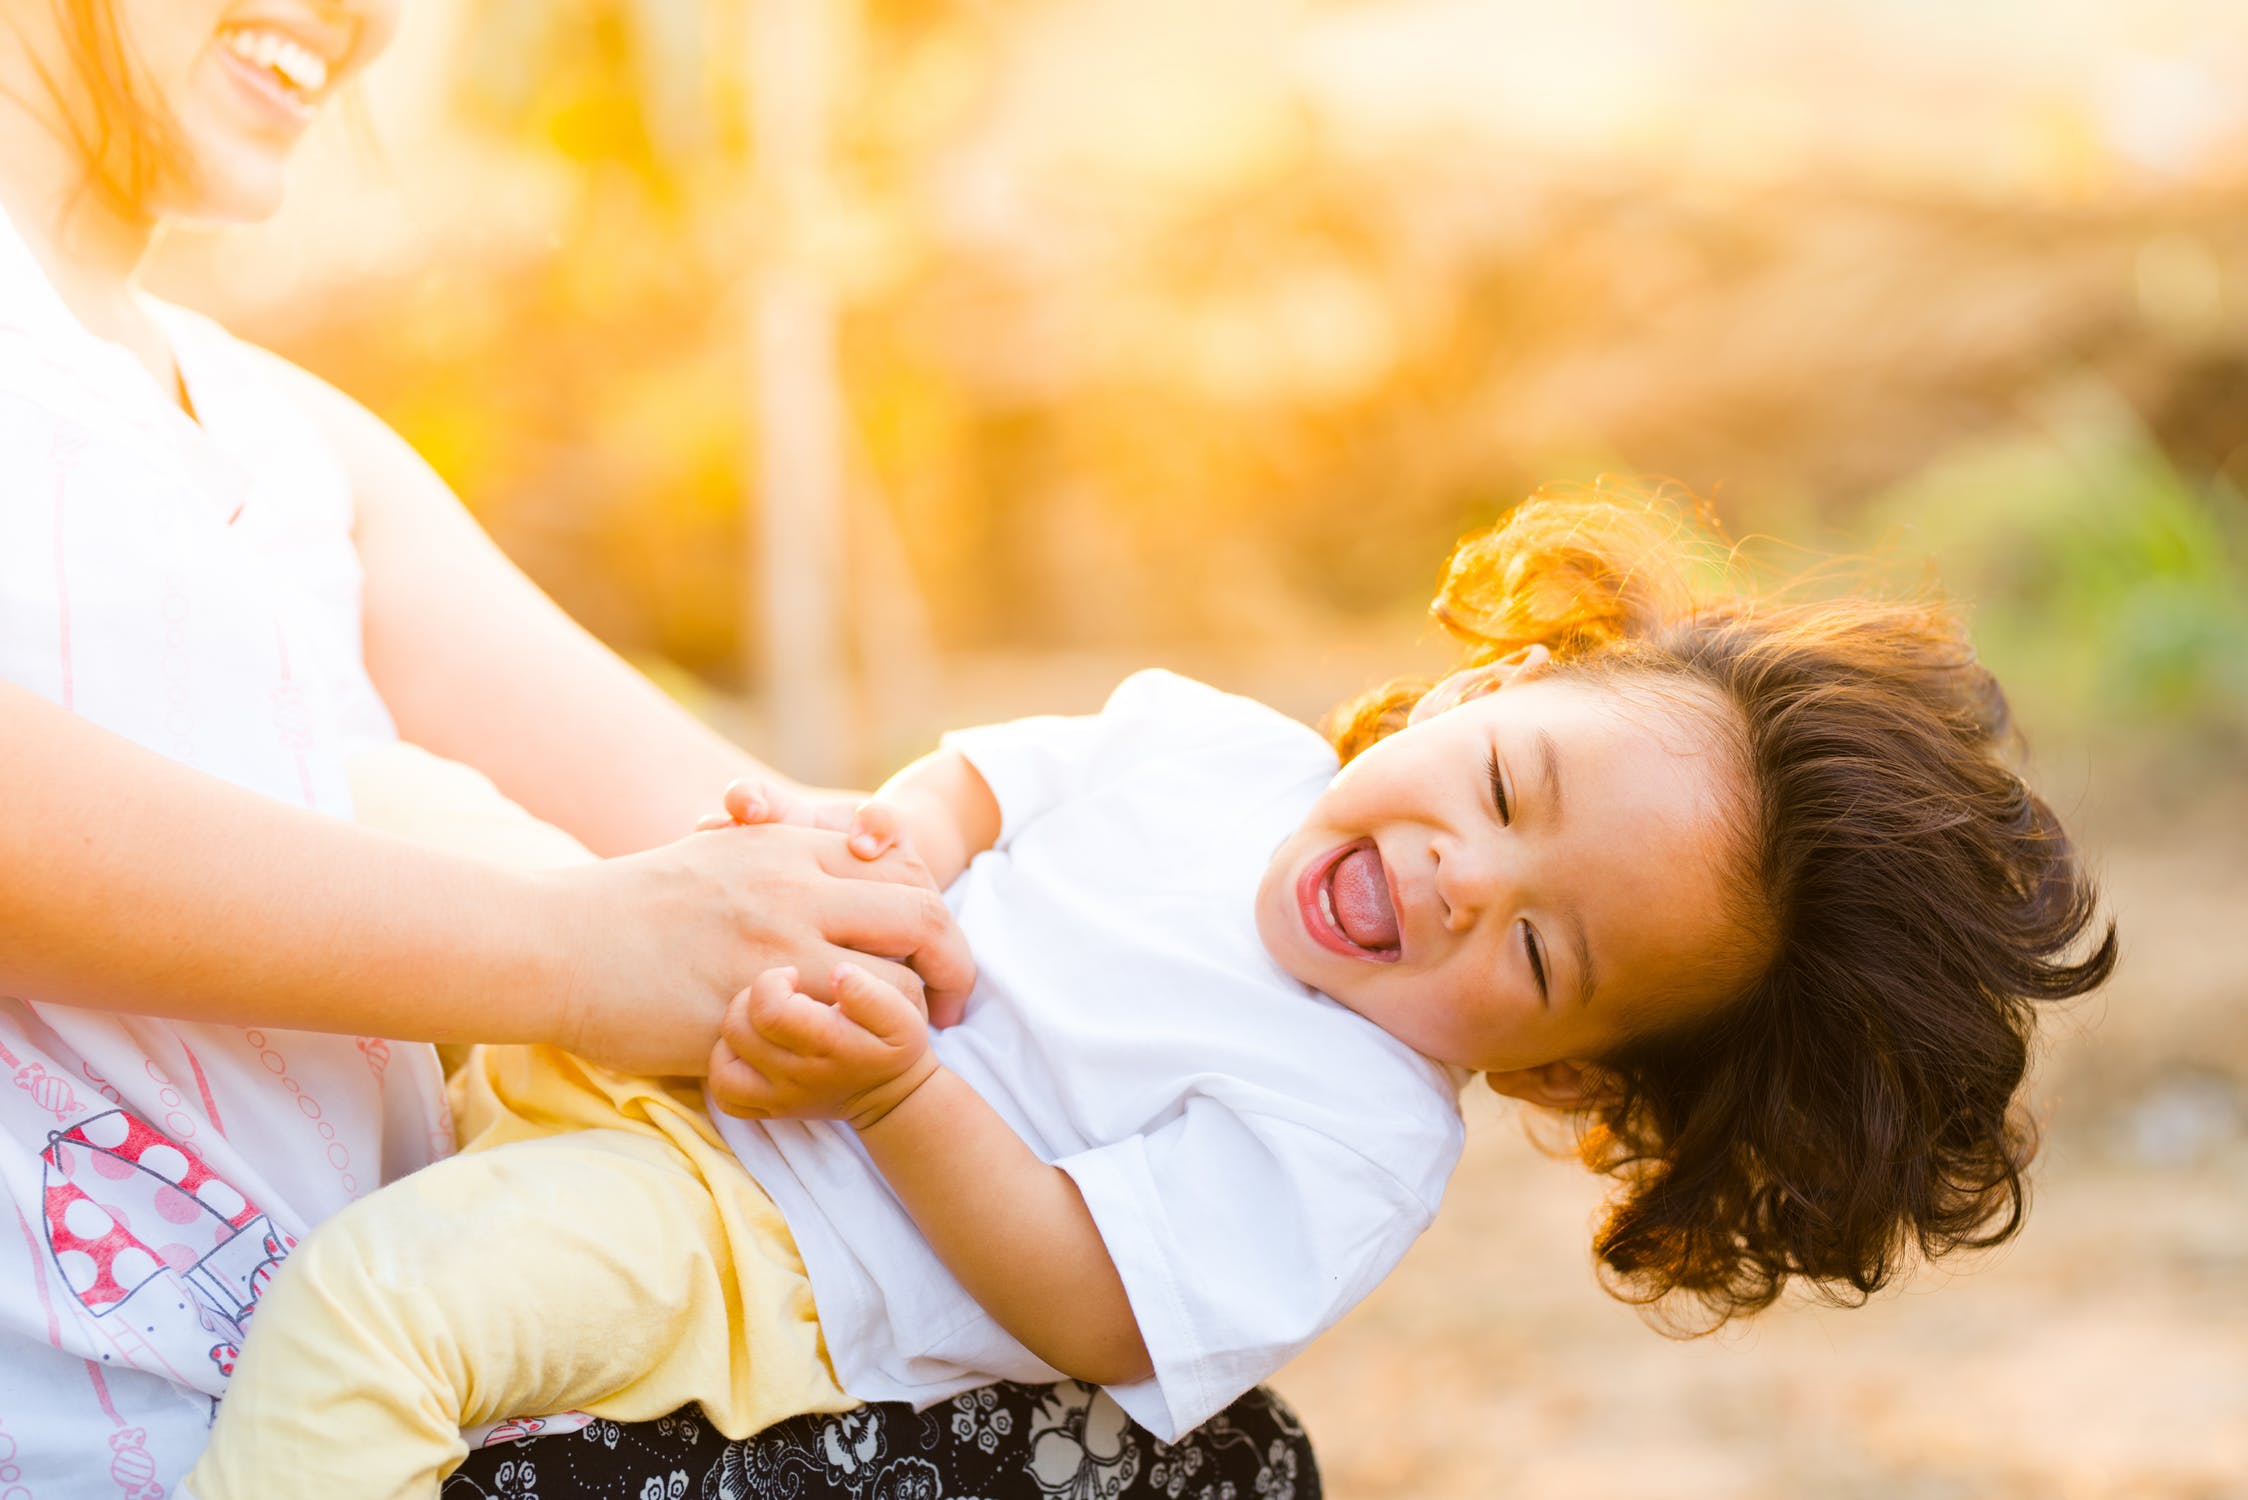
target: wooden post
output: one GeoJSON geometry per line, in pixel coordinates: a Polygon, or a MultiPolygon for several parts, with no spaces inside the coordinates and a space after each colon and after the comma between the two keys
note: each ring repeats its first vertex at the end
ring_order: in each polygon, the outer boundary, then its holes
{"type": "Polygon", "coordinates": [[[834,48],[825,0],[750,0],[749,72],[760,255],[752,306],[753,412],[756,449],[753,589],[746,606],[747,638],[763,637],[762,685],[769,733],[759,749],[792,775],[832,785],[854,773],[846,740],[850,689],[838,595],[843,576],[844,416],[837,364],[834,300],[817,256],[826,207],[826,157],[834,48]]]}

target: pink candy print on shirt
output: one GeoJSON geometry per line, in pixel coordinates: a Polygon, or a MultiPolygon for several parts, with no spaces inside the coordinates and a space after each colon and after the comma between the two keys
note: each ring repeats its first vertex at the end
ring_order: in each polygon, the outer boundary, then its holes
{"type": "Polygon", "coordinates": [[[241,1034],[250,1046],[258,1051],[260,1063],[296,1101],[298,1111],[314,1128],[325,1147],[324,1154],[345,1192],[355,1197],[359,1194],[359,1180],[351,1168],[351,1153],[338,1137],[337,1127],[323,1118],[323,1105],[290,1073],[288,1061],[263,1031],[245,1028],[241,1034]]]}
{"type": "MultiPolygon", "coordinates": [[[[58,1121],[78,1112],[81,1108],[68,1078],[50,1072],[39,1062],[25,1063],[4,1044],[0,1042],[0,1066],[13,1070],[12,1082],[29,1095],[36,1106],[54,1115],[58,1121]]],[[[0,1493],[0,1500],[6,1500],[4,1493],[0,1493]]]]}
{"type": "MultiPolygon", "coordinates": [[[[36,1106],[51,1113],[60,1121],[78,1112],[80,1106],[68,1079],[48,1072],[40,1063],[18,1066],[12,1078],[15,1085],[29,1094],[36,1106]]],[[[11,1055],[0,1059],[11,1064],[15,1061],[11,1055]]]]}
{"type": "Polygon", "coordinates": [[[313,738],[304,688],[291,671],[288,635],[276,621],[274,631],[278,662],[279,679],[271,693],[274,715],[274,726],[281,744],[293,759],[304,804],[311,809],[319,806],[308,755],[313,738]]]}

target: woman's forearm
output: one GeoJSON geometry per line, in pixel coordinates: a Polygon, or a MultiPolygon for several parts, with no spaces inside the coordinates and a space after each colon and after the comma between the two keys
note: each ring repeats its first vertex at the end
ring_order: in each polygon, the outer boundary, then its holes
{"type": "Polygon", "coordinates": [[[952,1071],[940,1067],[898,1104],[859,1132],[869,1153],[945,1265],[995,1320],[1047,1364],[1069,1376],[1098,1384],[1120,1384],[1146,1378],[1151,1363],[1123,1284],[1082,1196],[1067,1172],[1041,1161],[986,1101],[952,1071]]]}
{"type": "Polygon", "coordinates": [[[739,777],[782,778],[697,719],[572,621],[514,569],[480,533],[456,537],[452,555],[413,571],[378,566],[388,542],[382,524],[370,521],[361,531],[370,565],[366,612],[368,665],[406,740],[484,771],[511,799],[604,856],[632,853],[672,841],[719,807],[724,787],[739,777]]]}
{"type": "Polygon", "coordinates": [[[327,435],[347,470],[358,508],[354,541],[365,571],[363,615],[368,669],[406,740],[487,774],[512,800],[605,857],[649,849],[676,839],[718,806],[725,785],[741,777],[786,781],[693,717],[551,602],[488,538],[441,479],[405,442],[356,402],[303,371],[274,358],[269,370],[327,435]]]}
{"type": "Polygon", "coordinates": [[[823,977],[850,958],[913,990],[926,978],[934,1003],[956,1004],[972,982],[973,965],[942,904],[903,854],[861,861],[832,833],[781,827],[700,834],[630,857],[526,873],[424,847],[273,801],[177,764],[88,723],[19,687],[0,683],[0,781],[10,800],[0,824],[0,993],[166,1017],[444,1041],[552,1042],[630,1072],[703,1073],[730,997],[756,974],[786,964],[823,977]],[[914,971],[837,946],[845,942],[913,959],[914,971]]]}
{"type": "Polygon", "coordinates": [[[405,738],[446,757],[476,766],[522,806],[604,856],[634,852],[676,839],[718,806],[725,785],[740,777],[774,778],[775,773],[695,718],[562,612],[502,556],[447,493],[426,493],[386,510],[379,503],[363,510],[359,545],[367,566],[365,621],[368,665],[405,738]]]}
{"type": "Polygon", "coordinates": [[[0,784],[8,789],[9,809],[0,822],[0,993],[174,1018],[435,1040],[555,1040],[561,1032],[552,999],[566,991],[570,958],[557,944],[555,901],[538,879],[447,856],[259,796],[151,753],[14,685],[0,684],[0,784]]]}

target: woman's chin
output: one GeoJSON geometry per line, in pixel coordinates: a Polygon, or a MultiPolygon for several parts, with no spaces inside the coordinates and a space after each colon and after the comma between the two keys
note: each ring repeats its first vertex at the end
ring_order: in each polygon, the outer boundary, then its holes
{"type": "Polygon", "coordinates": [[[200,154],[195,180],[169,193],[161,208],[166,216],[194,222],[238,225],[260,222],[273,216],[283,202],[287,188],[287,168],[284,160],[264,159],[263,152],[246,159],[214,158],[214,154],[200,154]]]}

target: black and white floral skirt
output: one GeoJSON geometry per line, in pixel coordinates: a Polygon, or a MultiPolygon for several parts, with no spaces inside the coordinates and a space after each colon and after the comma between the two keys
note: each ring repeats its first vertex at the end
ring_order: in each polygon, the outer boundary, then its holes
{"type": "Polygon", "coordinates": [[[1052,1387],[1000,1383],[967,1393],[917,1414],[907,1404],[873,1403],[841,1414],[795,1418],[742,1441],[726,1442],[693,1407],[649,1423],[597,1422],[571,1433],[529,1438],[475,1451],[443,1486],[442,1500],[1320,1500],[1320,1482],[1303,1426],[1277,1396],[1260,1387],[1173,1445],[1158,1442],[1097,1389],[1065,1381],[1052,1387]]]}

